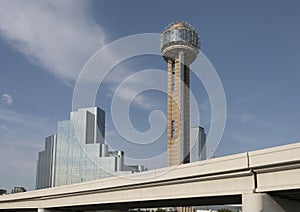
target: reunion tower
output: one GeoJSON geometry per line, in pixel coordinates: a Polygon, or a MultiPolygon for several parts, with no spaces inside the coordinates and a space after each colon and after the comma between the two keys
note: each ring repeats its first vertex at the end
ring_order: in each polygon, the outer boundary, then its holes
{"type": "Polygon", "coordinates": [[[181,21],[169,24],[162,33],[161,38],[161,53],[168,65],[168,117],[167,148],[167,162],[168,166],[171,166],[190,162],[190,82],[190,72],[189,67],[192,62],[196,59],[200,46],[198,33],[196,31],[193,26],[181,21]]]}

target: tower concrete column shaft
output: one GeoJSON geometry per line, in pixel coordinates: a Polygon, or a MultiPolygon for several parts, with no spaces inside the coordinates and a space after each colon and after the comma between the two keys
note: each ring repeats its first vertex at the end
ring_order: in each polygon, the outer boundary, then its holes
{"type": "Polygon", "coordinates": [[[198,33],[191,25],[181,21],[179,22],[172,23],[166,27],[162,33],[161,40],[161,53],[168,65],[168,121],[167,128],[168,126],[167,137],[167,163],[169,167],[183,163],[190,163],[190,82],[190,71],[189,66],[196,58],[200,47],[198,33]]]}
{"type": "Polygon", "coordinates": [[[184,64],[184,53],[179,51],[178,56],[175,60],[170,59],[166,62],[168,62],[168,134],[167,138],[168,162],[168,166],[176,165],[182,163],[189,163],[189,151],[190,129],[190,93],[189,95],[190,80],[189,67],[184,64]]]}

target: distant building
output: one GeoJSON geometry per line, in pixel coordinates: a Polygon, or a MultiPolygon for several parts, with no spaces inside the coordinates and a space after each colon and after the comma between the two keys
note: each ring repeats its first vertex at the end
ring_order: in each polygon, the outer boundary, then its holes
{"type": "Polygon", "coordinates": [[[124,163],[124,153],[121,151],[108,151],[108,146],[104,143],[105,135],[105,112],[99,108],[95,107],[83,108],[70,113],[70,120],[63,121],[59,121],[57,135],[48,136],[45,140],[45,151],[39,152],[37,164],[36,183],[36,189],[60,186],[87,181],[108,177],[119,175],[123,175],[135,172],[145,171],[143,166],[126,166],[124,163]]]}
{"type": "Polygon", "coordinates": [[[0,195],[4,195],[7,194],[7,190],[3,189],[0,189],[0,195]]]}
{"type": "Polygon", "coordinates": [[[39,152],[38,156],[36,178],[36,187],[40,189],[43,188],[53,187],[54,183],[54,161],[55,153],[56,135],[48,136],[45,140],[45,150],[40,152],[39,152]]]}
{"type": "Polygon", "coordinates": [[[26,189],[23,187],[14,187],[11,192],[11,194],[18,193],[26,192],[26,189]]]}
{"type": "Polygon", "coordinates": [[[242,212],[242,208],[241,205],[222,205],[216,206],[213,205],[209,206],[198,206],[195,208],[195,212],[217,212],[222,209],[226,209],[231,211],[232,212],[242,212]]]}
{"type": "Polygon", "coordinates": [[[206,158],[206,135],[203,128],[199,126],[194,126],[196,127],[192,127],[190,131],[190,162],[200,161],[201,160],[205,160],[206,158]]]}

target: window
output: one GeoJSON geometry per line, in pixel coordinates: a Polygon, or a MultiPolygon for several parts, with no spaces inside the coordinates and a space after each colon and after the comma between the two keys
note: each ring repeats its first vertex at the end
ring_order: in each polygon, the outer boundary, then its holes
{"type": "Polygon", "coordinates": [[[172,72],[172,92],[174,92],[175,88],[175,72],[172,72]]]}
{"type": "Polygon", "coordinates": [[[175,136],[175,131],[173,129],[171,132],[171,138],[174,138],[175,136]]]}
{"type": "Polygon", "coordinates": [[[175,89],[175,64],[173,61],[172,66],[172,93],[175,89]]]}
{"type": "Polygon", "coordinates": [[[175,136],[175,122],[176,121],[172,120],[171,125],[171,138],[174,138],[175,136]]]}

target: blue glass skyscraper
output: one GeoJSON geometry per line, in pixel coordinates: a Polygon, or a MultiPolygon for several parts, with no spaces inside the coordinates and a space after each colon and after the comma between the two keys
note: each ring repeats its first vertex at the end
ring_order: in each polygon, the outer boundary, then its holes
{"type": "Polygon", "coordinates": [[[138,171],[143,171],[143,166],[128,166],[124,165],[124,153],[121,151],[108,151],[108,146],[104,143],[105,135],[105,112],[99,108],[95,107],[83,108],[70,113],[70,120],[63,121],[59,121],[57,134],[46,138],[45,145],[45,150],[39,153],[37,165],[36,186],[37,189],[59,186],[82,182],[108,177],[127,174],[138,171]]]}

